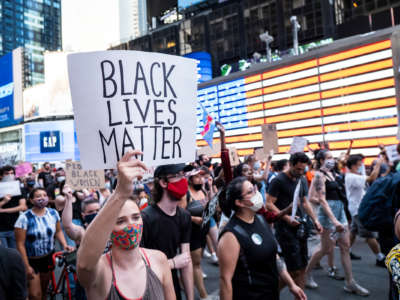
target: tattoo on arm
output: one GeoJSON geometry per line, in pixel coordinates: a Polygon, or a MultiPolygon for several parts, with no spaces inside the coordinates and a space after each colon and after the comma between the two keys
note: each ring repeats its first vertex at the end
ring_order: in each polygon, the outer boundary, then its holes
{"type": "Polygon", "coordinates": [[[283,271],[286,270],[286,266],[285,262],[282,257],[277,256],[277,262],[276,260],[278,274],[279,274],[283,271]]]}
{"type": "Polygon", "coordinates": [[[315,188],[317,192],[321,192],[323,188],[323,181],[321,175],[318,173],[316,173],[315,176],[315,188]]]}

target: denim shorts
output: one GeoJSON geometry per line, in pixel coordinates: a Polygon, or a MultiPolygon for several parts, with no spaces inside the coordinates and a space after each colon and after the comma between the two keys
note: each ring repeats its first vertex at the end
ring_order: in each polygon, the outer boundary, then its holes
{"type": "MultiPolygon", "coordinates": [[[[344,209],[344,205],[342,201],[338,200],[327,200],[329,206],[332,212],[335,217],[342,225],[347,226],[348,224],[347,218],[344,209]]],[[[335,227],[323,210],[322,206],[320,206],[319,209],[318,215],[318,219],[322,227],[326,229],[330,229],[334,230],[336,228],[335,227]]]]}

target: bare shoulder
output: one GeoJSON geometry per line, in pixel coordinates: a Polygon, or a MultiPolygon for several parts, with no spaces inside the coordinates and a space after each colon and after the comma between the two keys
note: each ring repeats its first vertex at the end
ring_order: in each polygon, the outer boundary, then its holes
{"type": "Polygon", "coordinates": [[[158,250],[149,249],[145,248],[141,248],[141,249],[147,256],[150,261],[150,263],[154,262],[159,264],[162,263],[167,263],[167,259],[166,255],[162,252],[158,250]]]}

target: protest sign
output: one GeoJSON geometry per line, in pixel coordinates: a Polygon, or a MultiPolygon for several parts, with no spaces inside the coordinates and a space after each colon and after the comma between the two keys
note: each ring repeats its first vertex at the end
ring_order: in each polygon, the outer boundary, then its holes
{"type": "Polygon", "coordinates": [[[263,126],[262,124],[262,129],[263,143],[264,151],[268,156],[270,152],[270,150],[274,150],[274,154],[279,152],[278,145],[278,140],[276,126],[275,124],[264,124],[263,126]]]}
{"type": "Polygon", "coordinates": [[[389,159],[389,161],[393,162],[397,160],[400,160],[400,155],[397,151],[397,145],[391,145],[384,148],[386,148],[386,152],[389,159]]]}
{"type": "Polygon", "coordinates": [[[268,154],[265,153],[263,148],[260,148],[255,150],[254,155],[256,160],[260,160],[261,161],[267,159],[268,155],[268,154]]]}
{"type": "Polygon", "coordinates": [[[294,137],[289,151],[290,154],[293,154],[297,152],[304,152],[304,148],[306,147],[308,142],[306,138],[300,137],[294,137]]]}
{"type": "Polygon", "coordinates": [[[66,166],[65,170],[66,176],[66,182],[71,188],[75,190],[88,189],[99,189],[105,187],[105,179],[104,170],[83,170],[80,162],[76,161],[66,161],[66,166]]]}
{"type": "Polygon", "coordinates": [[[213,144],[213,148],[212,148],[209,146],[202,147],[198,149],[197,150],[197,156],[204,154],[210,157],[211,157],[220,153],[221,149],[221,144],[219,143],[215,143],[217,144],[213,144]]]}
{"type": "Polygon", "coordinates": [[[67,56],[70,87],[81,161],[83,169],[100,169],[115,168],[117,162],[128,150],[137,149],[142,151],[143,155],[138,156],[148,167],[166,164],[191,162],[195,160],[197,85],[197,62],[192,59],[156,53],[133,51],[100,51],[94,52],[71,54],[67,56]]]}
{"type": "Polygon", "coordinates": [[[18,181],[7,181],[5,182],[0,182],[0,198],[2,198],[6,195],[17,196],[21,195],[20,182],[18,181]]]}
{"type": "Polygon", "coordinates": [[[230,161],[232,166],[236,166],[240,164],[240,162],[237,150],[235,147],[229,147],[231,148],[227,148],[229,149],[229,153],[230,161]]]}
{"type": "Polygon", "coordinates": [[[17,178],[22,177],[29,174],[30,173],[32,173],[32,166],[29,162],[25,162],[20,164],[16,166],[15,167],[15,175],[17,178]]]}

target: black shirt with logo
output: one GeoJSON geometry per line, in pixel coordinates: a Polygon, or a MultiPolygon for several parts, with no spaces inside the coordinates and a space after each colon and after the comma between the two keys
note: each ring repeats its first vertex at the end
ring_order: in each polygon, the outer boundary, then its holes
{"type": "Polygon", "coordinates": [[[229,232],[234,234],[240,245],[240,253],[232,280],[233,296],[233,300],[240,300],[244,299],[249,300],[263,299],[274,300],[279,299],[279,276],[276,265],[277,249],[277,244],[270,228],[262,218],[256,215],[252,224],[247,223],[233,215],[221,233],[221,238],[224,233],[229,232]]]}

